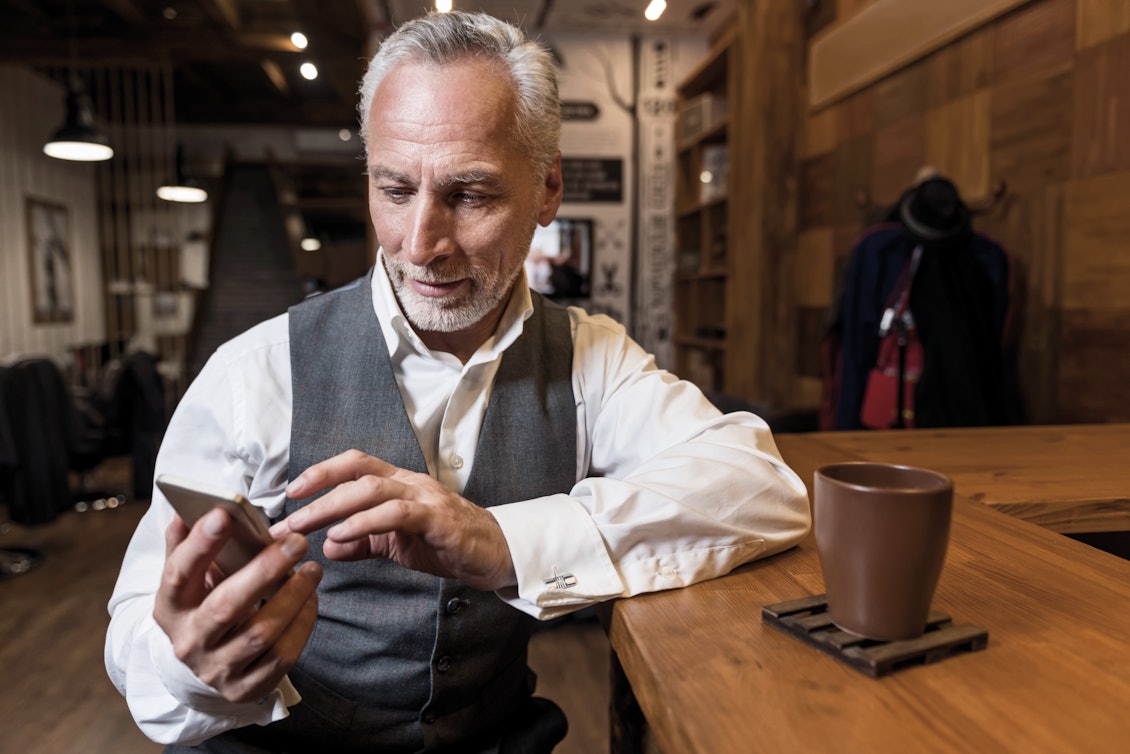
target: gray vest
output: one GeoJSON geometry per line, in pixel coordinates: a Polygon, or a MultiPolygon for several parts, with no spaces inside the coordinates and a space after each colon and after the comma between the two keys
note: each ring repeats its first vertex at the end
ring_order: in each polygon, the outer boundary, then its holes
{"type": "MultiPolygon", "coordinates": [[[[289,676],[304,698],[287,719],[266,727],[250,726],[218,737],[235,745],[209,749],[215,751],[357,751],[406,752],[451,750],[463,752],[494,751],[511,730],[545,725],[530,719],[533,677],[526,664],[527,644],[535,621],[492,594],[472,589],[461,582],[418,573],[384,560],[341,563],[327,560],[322,553],[324,532],[311,534],[309,558],[321,563],[326,573],[319,588],[319,619],[303,654],[289,676]]],[[[425,461],[399,394],[382,332],[372,309],[371,274],[347,287],[309,299],[289,310],[293,404],[289,478],[293,479],[315,462],[355,448],[409,470],[427,473],[425,461]]],[[[493,388],[464,497],[484,507],[568,491],[576,481],[576,415],[571,383],[572,341],[567,311],[535,295],[534,311],[516,342],[504,353],[493,388]]],[[[555,707],[549,711],[554,737],[564,736],[563,717],[555,707]]],[[[286,514],[313,500],[287,500],[286,514]]]]}

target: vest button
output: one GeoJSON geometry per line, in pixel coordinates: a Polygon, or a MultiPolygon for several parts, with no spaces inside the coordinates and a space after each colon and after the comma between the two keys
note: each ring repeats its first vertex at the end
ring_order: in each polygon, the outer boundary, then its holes
{"type": "Polygon", "coordinates": [[[421,719],[422,723],[430,725],[436,722],[437,717],[435,712],[431,710],[427,710],[422,714],[421,719]]]}
{"type": "Polygon", "coordinates": [[[446,604],[446,613],[453,615],[457,613],[468,604],[465,600],[455,597],[449,600],[446,604]]]}
{"type": "Polygon", "coordinates": [[[451,669],[453,662],[452,658],[448,656],[445,656],[438,659],[436,663],[436,668],[438,672],[443,673],[451,669]]]}

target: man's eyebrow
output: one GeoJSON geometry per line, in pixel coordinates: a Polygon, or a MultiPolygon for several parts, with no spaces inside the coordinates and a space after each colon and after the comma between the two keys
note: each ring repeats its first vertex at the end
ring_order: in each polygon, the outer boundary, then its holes
{"type": "MultiPolygon", "coordinates": [[[[446,190],[456,187],[474,185],[480,185],[490,187],[499,186],[502,182],[502,178],[497,171],[473,168],[463,172],[449,175],[437,176],[432,183],[432,188],[438,190],[446,190]]],[[[384,166],[374,165],[368,167],[367,172],[371,180],[377,180],[399,185],[414,185],[414,180],[405,174],[384,166]]]]}
{"type": "Polygon", "coordinates": [[[496,171],[481,169],[471,169],[461,173],[436,177],[434,184],[436,188],[447,188],[474,184],[495,185],[501,182],[501,177],[496,171]]]}
{"type": "Polygon", "coordinates": [[[369,165],[366,170],[366,174],[372,179],[379,179],[394,183],[401,184],[410,183],[410,179],[405,175],[397,172],[389,168],[377,165],[369,165]]]}

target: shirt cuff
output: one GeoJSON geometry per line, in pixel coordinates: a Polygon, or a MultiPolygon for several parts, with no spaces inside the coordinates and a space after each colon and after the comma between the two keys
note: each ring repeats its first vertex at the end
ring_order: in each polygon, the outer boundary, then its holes
{"type": "Polygon", "coordinates": [[[577,501],[567,495],[561,494],[486,508],[499,524],[507,541],[517,577],[517,586],[498,590],[498,596],[512,606],[542,620],[547,620],[623,594],[623,582],[608,554],[604,541],[590,515],[577,501]]]}
{"type": "Polygon", "coordinates": [[[301,701],[301,697],[288,678],[284,677],[278,688],[255,701],[243,703],[233,703],[224,698],[218,690],[203,682],[176,656],[169,638],[160,628],[155,628],[153,639],[150,644],[151,661],[166,689],[177,701],[196,712],[225,721],[219,725],[228,730],[252,724],[265,725],[287,717],[289,707],[301,701]]]}

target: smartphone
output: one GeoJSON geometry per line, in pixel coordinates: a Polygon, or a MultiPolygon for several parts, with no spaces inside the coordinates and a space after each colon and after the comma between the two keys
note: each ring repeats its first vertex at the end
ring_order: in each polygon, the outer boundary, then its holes
{"type": "Polygon", "coordinates": [[[194,481],[162,473],[156,480],[156,486],[163,493],[186,524],[191,528],[201,518],[213,509],[219,507],[227,511],[233,523],[231,535],[214,560],[226,576],[232,574],[252,559],[256,554],[273,541],[263,514],[241,494],[227,491],[194,481]]]}

